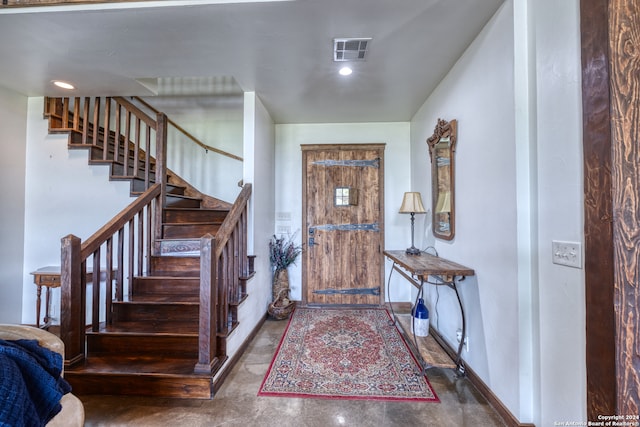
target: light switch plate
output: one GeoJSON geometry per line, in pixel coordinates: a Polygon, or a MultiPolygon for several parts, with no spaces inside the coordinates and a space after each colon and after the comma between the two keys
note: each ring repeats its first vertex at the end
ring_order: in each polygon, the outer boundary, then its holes
{"type": "Polygon", "coordinates": [[[276,221],[291,221],[291,212],[276,212],[276,221]]]}
{"type": "Polygon", "coordinates": [[[582,268],[582,254],[581,243],[577,242],[556,241],[552,241],[552,260],[554,264],[563,265],[576,268],[582,268]]]}
{"type": "Polygon", "coordinates": [[[278,225],[276,228],[276,234],[279,235],[290,235],[291,233],[291,228],[290,226],[286,226],[278,225]]]}

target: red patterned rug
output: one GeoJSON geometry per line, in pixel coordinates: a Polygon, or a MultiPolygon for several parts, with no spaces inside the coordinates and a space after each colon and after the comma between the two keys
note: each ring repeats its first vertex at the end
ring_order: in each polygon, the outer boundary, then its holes
{"type": "Polygon", "coordinates": [[[294,311],[258,394],[263,396],[298,397],[341,399],[388,400],[440,402],[425,376],[420,374],[417,363],[395,325],[391,324],[389,313],[382,309],[305,309],[299,308],[294,311]]]}

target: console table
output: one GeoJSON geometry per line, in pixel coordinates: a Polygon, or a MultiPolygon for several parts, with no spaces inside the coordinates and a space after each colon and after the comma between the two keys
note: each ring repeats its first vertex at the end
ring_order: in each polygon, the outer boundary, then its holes
{"type": "MultiPolygon", "coordinates": [[[[459,304],[462,320],[462,338],[458,346],[456,361],[456,372],[460,375],[464,375],[465,369],[461,356],[464,345],[464,337],[466,337],[466,323],[463,304],[458,291],[457,283],[475,274],[474,270],[451,261],[423,252],[416,255],[407,254],[405,250],[385,250],[384,255],[394,263],[389,278],[389,283],[394,270],[400,274],[418,289],[414,307],[418,304],[418,299],[422,297],[424,284],[444,285],[454,290],[459,304]],[[436,281],[428,280],[431,275],[436,281]]],[[[415,331],[412,330],[415,348],[418,349],[415,331]]],[[[424,358],[419,354],[424,369],[424,358]]]]}
{"type": "Polygon", "coordinates": [[[60,275],[60,267],[50,266],[46,267],[43,267],[31,273],[34,277],[34,283],[37,287],[36,314],[36,325],[39,329],[40,325],[41,299],[42,286],[46,286],[46,300],[45,307],[44,328],[48,328],[50,321],[50,305],[51,289],[61,287],[60,275]]]}
{"type": "MultiPolygon", "coordinates": [[[[34,283],[37,287],[36,312],[36,327],[40,327],[41,301],[42,286],[46,287],[45,316],[43,320],[44,322],[42,328],[47,329],[50,325],[50,319],[51,289],[61,287],[61,266],[47,266],[38,269],[30,273],[30,274],[34,276],[34,283]]],[[[86,280],[89,284],[93,279],[93,275],[90,267],[87,268],[86,280]]],[[[106,279],[106,271],[101,270],[100,275],[100,280],[102,281],[106,279]]]]}

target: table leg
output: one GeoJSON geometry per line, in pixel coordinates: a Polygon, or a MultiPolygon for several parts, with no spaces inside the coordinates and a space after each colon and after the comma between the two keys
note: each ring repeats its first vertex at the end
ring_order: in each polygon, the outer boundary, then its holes
{"type": "Polygon", "coordinates": [[[45,312],[44,323],[43,327],[48,329],[50,321],[50,306],[51,292],[51,288],[47,286],[46,293],[46,301],[45,312]]]}
{"type": "Polygon", "coordinates": [[[40,319],[41,299],[41,290],[42,286],[41,285],[37,285],[37,290],[36,311],[36,327],[40,328],[40,319]]]}
{"type": "Polygon", "coordinates": [[[450,287],[454,290],[458,301],[461,313],[462,321],[462,328],[461,339],[458,347],[456,363],[456,373],[460,376],[465,376],[465,369],[463,361],[461,356],[462,354],[462,350],[464,346],[464,342],[466,337],[466,322],[464,310],[460,295],[457,288],[454,277],[454,281],[450,283],[450,287]]]}

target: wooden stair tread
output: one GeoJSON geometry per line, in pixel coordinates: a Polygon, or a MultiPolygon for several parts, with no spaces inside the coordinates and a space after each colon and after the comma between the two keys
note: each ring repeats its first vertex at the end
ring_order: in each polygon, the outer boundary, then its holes
{"type": "MultiPolygon", "coordinates": [[[[163,225],[168,226],[208,226],[206,225],[218,226],[222,224],[222,222],[220,221],[204,221],[200,222],[163,222],[163,225]]],[[[174,239],[178,239],[180,238],[176,238],[174,239]]]]}
{"type": "Polygon", "coordinates": [[[130,356],[111,355],[107,356],[95,356],[87,358],[81,365],[74,367],[65,369],[65,376],[76,373],[122,374],[123,373],[139,375],[149,375],[170,377],[174,376],[210,378],[209,375],[198,374],[194,373],[194,367],[197,362],[196,358],[171,358],[144,356],[130,356]]]}
{"type": "Polygon", "coordinates": [[[182,272],[166,271],[157,271],[155,272],[147,272],[140,276],[136,276],[136,279],[141,280],[173,280],[192,281],[200,278],[199,271],[188,271],[182,272]]]}
{"type": "MultiPolygon", "coordinates": [[[[148,359],[123,357],[118,358],[110,357],[94,357],[87,360],[81,366],[66,369],[65,378],[72,386],[74,393],[79,395],[102,394],[145,396],[160,398],[212,399],[213,395],[213,377],[209,374],[198,374],[194,372],[197,359],[169,359],[154,362],[148,359]]],[[[215,371],[219,368],[224,360],[217,360],[215,371]]]]}
{"type": "Polygon", "coordinates": [[[194,330],[191,324],[178,321],[168,322],[158,322],[158,323],[147,321],[119,321],[114,324],[106,326],[100,330],[106,333],[137,334],[146,335],[150,334],[183,335],[190,335],[197,334],[197,330],[194,330]]]}
{"type": "Polygon", "coordinates": [[[164,210],[169,211],[173,211],[182,213],[197,212],[204,212],[216,215],[224,216],[229,213],[229,209],[212,208],[203,208],[181,207],[168,207],[164,210]]]}
{"type": "Polygon", "coordinates": [[[147,337],[151,336],[158,337],[198,337],[198,331],[180,331],[168,330],[160,332],[154,331],[132,330],[131,327],[134,322],[118,322],[121,324],[111,325],[102,325],[97,333],[90,330],[86,331],[86,335],[115,335],[131,337],[147,337]],[[123,323],[129,323],[124,326],[123,323]]]}
{"type": "Polygon", "coordinates": [[[128,304],[132,303],[141,304],[153,304],[164,305],[168,304],[181,305],[195,305],[199,304],[199,296],[189,295],[146,294],[144,295],[135,295],[127,296],[121,301],[113,301],[112,304],[128,304]]]}
{"type": "MultiPolygon", "coordinates": [[[[167,197],[172,197],[184,199],[189,200],[200,201],[201,199],[197,197],[189,196],[185,195],[181,195],[173,194],[169,193],[168,195],[167,193],[167,197]]],[[[144,178],[143,176],[142,178],[144,178]]]]}
{"type": "MultiPolygon", "coordinates": [[[[141,279],[167,279],[186,280],[199,279],[199,271],[190,270],[184,271],[160,270],[152,272],[146,272],[139,276],[136,276],[136,278],[141,279]]],[[[194,258],[191,256],[185,256],[185,258],[194,258]]],[[[199,256],[194,257],[199,258],[199,256]]]]}

